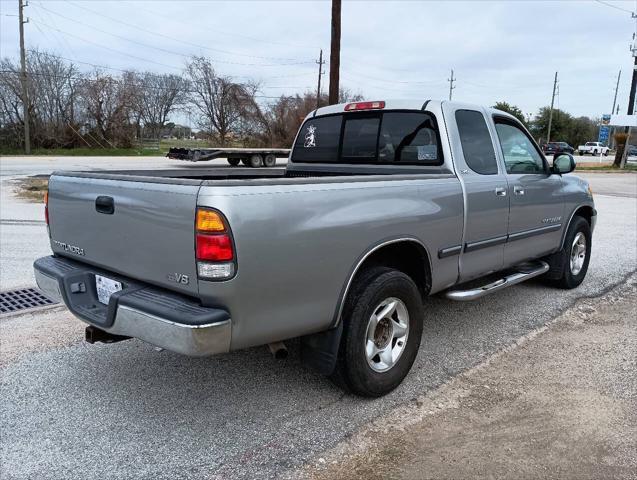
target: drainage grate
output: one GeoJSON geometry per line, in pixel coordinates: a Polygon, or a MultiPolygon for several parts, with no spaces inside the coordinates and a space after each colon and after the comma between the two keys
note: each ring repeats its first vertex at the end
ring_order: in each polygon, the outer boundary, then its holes
{"type": "Polygon", "coordinates": [[[0,292],[0,314],[6,314],[28,309],[40,307],[49,305],[53,305],[57,303],[44,296],[37,288],[25,288],[10,291],[0,292]]]}

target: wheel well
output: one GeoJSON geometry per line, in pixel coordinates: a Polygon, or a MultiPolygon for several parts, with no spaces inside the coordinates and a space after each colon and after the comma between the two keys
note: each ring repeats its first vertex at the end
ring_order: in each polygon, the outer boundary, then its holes
{"type": "Polygon", "coordinates": [[[415,241],[405,240],[386,245],[380,248],[367,257],[359,267],[355,275],[352,283],[355,282],[357,277],[368,268],[374,266],[384,266],[401,271],[410,277],[414,282],[418,288],[423,298],[427,296],[431,287],[431,275],[429,258],[426,250],[421,244],[415,241]]]}
{"type": "Polygon", "coordinates": [[[593,213],[593,208],[589,206],[583,206],[579,208],[578,208],[573,215],[573,219],[575,216],[579,216],[583,218],[591,225],[593,213]]]}

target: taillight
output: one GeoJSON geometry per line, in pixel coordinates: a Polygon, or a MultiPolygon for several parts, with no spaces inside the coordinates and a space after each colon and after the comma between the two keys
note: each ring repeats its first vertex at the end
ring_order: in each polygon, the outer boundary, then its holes
{"type": "Polygon", "coordinates": [[[197,234],[196,245],[196,254],[198,260],[218,261],[227,261],[232,260],[234,256],[231,237],[225,233],[223,234],[215,235],[197,234]]]}
{"type": "Polygon", "coordinates": [[[44,194],[44,209],[45,221],[47,226],[49,225],[49,221],[48,202],[49,196],[47,190],[44,194]]]}
{"type": "Polygon", "coordinates": [[[367,101],[363,102],[348,103],[345,107],[345,111],[353,111],[366,110],[383,109],[385,106],[385,101],[367,101]]]}
{"type": "Polygon", "coordinates": [[[195,246],[198,274],[199,278],[221,280],[231,278],[235,272],[235,257],[232,237],[226,221],[222,214],[214,210],[199,208],[196,215],[196,239],[195,246]]]}

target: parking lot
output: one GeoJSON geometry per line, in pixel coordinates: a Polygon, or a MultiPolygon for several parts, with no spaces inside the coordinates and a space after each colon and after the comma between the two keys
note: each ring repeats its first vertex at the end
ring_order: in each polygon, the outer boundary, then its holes
{"type": "MultiPolygon", "coordinates": [[[[2,386],[2,469],[12,478],[178,478],[279,477],[309,462],[382,415],[433,390],[560,315],[579,299],[599,296],[626,281],[637,268],[637,174],[582,173],[592,186],[599,216],[589,273],[582,287],[568,291],[553,290],[534,280],[471,303],[457,303],[435,296],[428,301],[422,347],[411,374],[399,388],[383,399],[365,400],[345,395],[326,379],[301,366],[294,342],[288,360],[276,362],[264,347],[203,359],[187,358],[132,340],[111,345],[90,345],[83,343],[83,325],[61,307],[0,319],[2,386]]],[[[49,251],[41,205],[16,199],[11,188],[16,179],[29,175],[45,175],[56,169],[156,168],[184,167],[184,163],[158,158],[37,158],[6,157],[1,159],[0,255],[2,290],[33,284],[31,262],[49,251]]],[[[209,168],[206,163],[185,165],[189,168],[209,168]]],[[[213,165],[226,168],[222,161],[213,165]]]]}

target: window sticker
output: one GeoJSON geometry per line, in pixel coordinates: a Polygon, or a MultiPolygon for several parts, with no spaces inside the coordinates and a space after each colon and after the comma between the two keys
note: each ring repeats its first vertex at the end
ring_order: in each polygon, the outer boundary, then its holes
{"type": "Polygon", "coordinates": [[[437,160],[437,145],[424,145],[417,147],[417,157],[418,161],[433,160],[437,160]]]}
{"type": "Polygon", "coordinates": [[[305,147],[307,148],[316,147],[316,127],[312,125],[310,125],[305,136],[304,148],[305,147]]]}

